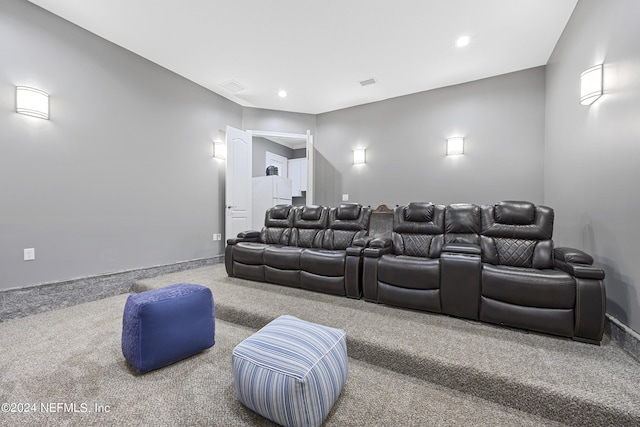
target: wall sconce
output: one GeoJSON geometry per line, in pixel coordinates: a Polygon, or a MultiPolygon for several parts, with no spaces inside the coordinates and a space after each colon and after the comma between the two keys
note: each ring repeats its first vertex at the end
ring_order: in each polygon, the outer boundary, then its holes
{"type": "Polygon", "coordinates": [[[215,158],[225,160],[226,158],[227,152],[227,148],[225,143],[221,142],[214,142],[214,156],[215,158]]]}
{"type": "Polygon", "coordinates": [[[464,154],[464,137],[452,137],[447,139],[447,146],[446,155],[459,155],[464,154]]]}
{"type": "Polygon", "coordinates": [[[49,119],[49,95],[41,90],[29,87],[21,86],[16,86],[16,112],[18,113],[45,119],[49,119]]]}
{"type": "Polygon", "coordinates": [[[581,73],[581,90],[580,103],[583,105],[589,105],[596,101],[603,93],[603,64],[599,64],[588,69],[581,73]]]}
{"type": "Polygon", "coordinates": [[[357,165],[360,164],[365,164],[366,162],[366,149],[354,149],[353,152],[353,164],[357,165]]]}

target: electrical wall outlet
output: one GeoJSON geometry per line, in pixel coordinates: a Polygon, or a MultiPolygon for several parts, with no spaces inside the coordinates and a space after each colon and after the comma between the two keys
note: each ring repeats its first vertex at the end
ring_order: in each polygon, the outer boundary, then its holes
{"type": "Polygon", "coordinates": [[[35,260],[35,249],[33,248],[27,248],[25,249],[24,250],[24,261],[28,261],[35,260]]]}
{"type": "Polygon", "coordinates": [[[222,240],[222,236],[219,232],[217,235],[217,240],[219,240],[217,241],[222,240]]]}
{"type": "Polygon", "coordinates": [[[348,201],[349,199],[349,195],[347,194],[343,194],[342,196],[342,200],[344,201],[348,201]]]}
{"type": "Polygon", "coordinates": [[[216,233],[213,233],[213,241],[217,241],[218,240],[217,235],[216,233]]]}

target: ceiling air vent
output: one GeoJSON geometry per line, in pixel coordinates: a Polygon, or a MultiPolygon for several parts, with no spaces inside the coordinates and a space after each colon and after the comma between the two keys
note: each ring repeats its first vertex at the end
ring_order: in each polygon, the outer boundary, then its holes
{"type": "Polygon", "coordinates": [[[364,87],[369,85],[376,84],[377,82],[375,78],[371,78],[366,80],[360,81],[360,85],[364,87]]]}
{"type": "Polygon", "coordinates": [[[236,93],[245,89],[247,88],[235,80],[232,79],[230,80],[220,84],[223,88],[233,93],[236,93]]]}

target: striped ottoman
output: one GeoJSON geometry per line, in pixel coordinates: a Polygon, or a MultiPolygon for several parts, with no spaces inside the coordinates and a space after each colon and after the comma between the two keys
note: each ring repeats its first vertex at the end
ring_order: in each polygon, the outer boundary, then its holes
{"type": "Polygon", "coordinates": [[[215,325],[213,296],[210,289],[200,285],[182,283],[131,295],[127,299],[124,310],[121,343],[123,356],[138,373],[143,373],[165,366],[196,354],[214,345],[215,325]]]}
{"type": "Polygon", "coordinates": [[[348,375],[348,364],[345,331],[304,321],[292,316],[284,315],[274,320],[235,347],[232,354],[232,365],[236,394],[240,402],[255,412],[283,426],[320,426],[330,411],[340,394],[348,375]]]}

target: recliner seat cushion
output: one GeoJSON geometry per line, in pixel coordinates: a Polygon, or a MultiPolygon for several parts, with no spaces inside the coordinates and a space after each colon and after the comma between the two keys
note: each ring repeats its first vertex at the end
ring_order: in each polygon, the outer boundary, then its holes
{"type": "Polygon", "coordinates": [[[263,254],[265,249],[269,246],[267,244],[251,242],[239,242],[234,246],[233,255],[234,261],[250,265],[262,265],[264,262],[263,254]]]}
{"type": "Polygon", "coordinates": [[[573,308],[575,301],[575,283],[572,277],[566,273],[555,270],[542,270],[505,266],[497,266],[484,263],[482,271],[482,296],[507,303],[530,307],[560,309],[573,308]]]}
{"type": "Polygon", "coordinates": [[[286,270],[300,270],[300,256],[303,250],[303,248],[287,246],[267,246],[264,251],[264,264],[268,266],[286,270]]]}
{"type": "Polygon", "coordinates": [[[345,275],[345,270],[346,252],[320,249],[304,249],[300,257],[300,266],[301,270],[323,276],[336,277],[345,275]]]}
{"type": "Polygon", "coordinates": [[[378,281],[400,287],[414,289],[439,289],[440,285],[440,263],[439,259],[422,258],[405,256],[383,255],[378,262],[378,281]]]}

